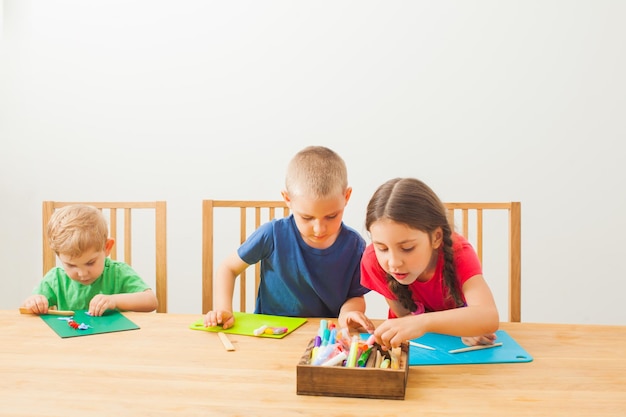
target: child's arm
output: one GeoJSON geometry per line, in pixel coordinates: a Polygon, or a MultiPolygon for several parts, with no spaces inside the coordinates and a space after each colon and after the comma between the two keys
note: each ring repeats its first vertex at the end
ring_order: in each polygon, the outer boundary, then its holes
{"type": "MultiPolygon", "coordinates": [[[[386,348],[397,347],[404,341],[420,337],[427,332],[439,333],[463,337],[490,335],[479,339],[486,343],[492,340],[491,336],[499,327],[499,315],[491,292],[482,275],[476,275],[465,282],[462,289],[468,306],[441,311],[413,315],[409,314],[399,318],[387,320],[378,327],[375,332],[377,342],[386,348]]],[[[398,316],[399,303],[393,300],[387,300],[390,306],[398,316]]]]}
{"type": "Polygon", "coordinates": [[[365,314],[366,306],[364,296],[359,296],[348,299],[342,306],[339,314],[338,321],[340,328],[348,327],[349,328],[362,328],[369,333],[373,332],[375,327],[365,314]]]}
{"type": "Polygon", "coordinates": [[[151,289],[146,289],[148,290],[132,293],[110,294],[112,295],[99,294],[93,297],[89,304],[89,313],[93,316],[102,316],[106,310],[113,310],[117,309],[127,311],[150,312],[155,310],[158,305],[158,301],[156,295],[151,289]]]}
{"type": "Polygon", "coordinates": [[[35,294],[30,296],[22,303],[21,307],[30,309],[33,313],[38,314],[46,314],[49,308],[49,304],[48,299],[43,295],[39,294],[35,294]]]}
{"type": "Polygon", "coordinates": [[[221,325],[225,329],[232,327],[234,320],[232,302],[236,277],[240,275],[249,265],[242,260],[236,251],[222,262],[216,272],[214,283],[215,301],[214,310],[207,312],[205,318],[204,323],[206,327],[221,325]]]}

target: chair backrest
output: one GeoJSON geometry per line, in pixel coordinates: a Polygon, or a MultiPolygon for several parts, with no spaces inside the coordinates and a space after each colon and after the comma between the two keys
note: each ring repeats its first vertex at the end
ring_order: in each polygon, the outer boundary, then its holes
{"type": "MultiPolygon", "coordinates": [[[[491,241],[491,233],[486,233],[484,225],[485,212],[500,211],[507,215],[508,229],[506,240],[508,244],[507,250],[508,260],[508,320],[512,322],[521,322],[521,204],[517,202],[487,203],[470,202],[466,203],[450,202],[445,204],[449,216],[457,231],[467,238],[474,247],[482,264],[483,262],[483,250],[485,237],[491,241]]],[[[239,201],[203,200],[203,237],[202,250],[203,254],[202,279],[202,302],[203,314],[212,309],[213,305],[214,239],[215,227],[215,208],[239,208],[239,243],[243,243],[250,233],[264,223],[272,219],[289,215],[289,211],[284,201],[239,201]],[[250,221],[248,215],[253,215],[254,221],[250,221]]],[[[246,311],[246,273],[244,272],[239,283],[240,295],[240,311],[246,311]]],[[[258,263],[254,267],[255,278],[254,289],[254,299],[256,299],[260,276],[260,268],[258,263]]]]}
{"type": "Polygon", "coordinates": [[[166,201],[136,202],[72,202],[44,201],[42,209],[43,217],[43,271],[44,275],[52,268],[58,264],[55,252],[49,247],[46,232],[48,223],[55,209],[72,204],[85,204],[93,206],[103,211],[108,218],[110,236],[116,240],[109,258],[116,260],[121,260],[132,266],[133,242],[133,225],[133,214],[143,218],[143,211],[150,210],[154,211],[155,269],[156,294],[158,301],[157,313],[167,313],[167,284],[166,229],[166,201]],[[119,247],[123,247],[123,258],[118,252],[119,247]],[[121,221],[122,225],[118,223],[118,216],[121,212],[121,221]],[[118,233],[118,227],[122,229],[121,238],[118,233]]]}
{"type": "MultiPolygon", "coordinates": [[[[238,223],[238,244],[243,243],[249,235],[261,225],[273,219],[288,216],[289,210],[284,201],[247,201],[203,200],[202,213],[203,236],[202,241],[202,304],[203,314],[213,309],[213,285],[214,263],[214,238],[216,222],[216,209],[225,210],[234,208],[239,210],[238,223]]],[[[239,311],[246,312],[246,294],[251,292],[247,291],[246,270],[240,275],[239,284],[239,311]]],[[[256,300],[260,279],[260,264],[249,267],[254,269],[254,296],[252,300],[256,300]]]]}
{"type": "MultiPolygon", "coordinates": [[[[496,202],[492,203],[472,202],[461,203],[457,202],[448,202],[444,204],[448,211],[448,217],[455,226],[456,231],[460,233],[468,239],[475,249],[482,265],[483,261],[483,251],[486,232],[485,217],[496,212],[506,212],[508,230],[506,234],[508,243],[507,251],[508,259],[508,322],[521,322],[521,202],[496,202]]],[[[488,238],[494,233],[490,232],[487,238],[490,242],[496,240],[488,238]]],[[[493,245],[500,244],[501,240],[493,245]]]]}

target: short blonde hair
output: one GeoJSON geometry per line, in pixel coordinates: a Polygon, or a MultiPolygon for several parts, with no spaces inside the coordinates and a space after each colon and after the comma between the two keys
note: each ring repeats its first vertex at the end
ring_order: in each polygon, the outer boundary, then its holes
{"type": "Polygon", "coordinates": [[[311,196],[316,198],[328,196],[338,192],[343,193],[348,187],[348,180],[346,164],[342,158],[335,152],[328,148],[321,146],[309,146],[298,152],[292,159],[288,165],[285,184],[287,192],[291,195],[304,195],[311,196]]]}
{"type": "Polygon", "coordinates": [[[88,205],[76,204],[63,207],[54,211],[47,226],[47,230],[48,242],[51,248],[55,253],[67,255],[72,258],[79,256],[87,250],[92,250],[99,251],[104,249],[108,238],[108,227],[107,222],[102,212],[98,209],[88,205]]]}

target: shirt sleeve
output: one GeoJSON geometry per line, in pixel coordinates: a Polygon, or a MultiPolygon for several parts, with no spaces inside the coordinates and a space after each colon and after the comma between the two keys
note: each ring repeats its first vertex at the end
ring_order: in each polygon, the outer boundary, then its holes
{"type": "Polygon", "coordinates": [[[386,273],[379,264],[372,244],[369,244],[366,248],[363,255],[361,263],[361,284],[365,287],[377,292],[389,299],[397,300],[397,298],[390,290],[387,284],[386,273]]]}
{"type": "Polygon", "coordinates": [[[482,268],[475,250],[467,240],[458,236],[454,244],[454,254],[457,277],[460,287],[470,278],[477,275],[482,275],[482,268]]]}

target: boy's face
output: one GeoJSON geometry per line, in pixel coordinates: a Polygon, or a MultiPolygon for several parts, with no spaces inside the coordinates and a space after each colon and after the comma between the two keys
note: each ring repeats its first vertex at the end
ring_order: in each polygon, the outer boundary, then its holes
{"type": "Polygon", "coordinates": [[[104,269],[105,258],[109,255],[114,241],[110,239],[108,239],[104,250],[97,251],[92,249],[84,251],[80,256],[72,257],[59,253],[58,256],[67,275],[73,280],[85,285],[90,285],[96,281],[101,276],[104,269]]]}
{"type": "Polygon", "coordinates": [[[304,196],[300,195],[291,198],[286,191],[283,191],[283,197],[294,216],[295,221],[302,238],[309,246],[319,249],[325,249],[331,246],[335,241],[340,231],[343,213],[351,194],[351,188],[348,188],[345,194],[340,193],[330,196],[322,198],[304,196]]]}

